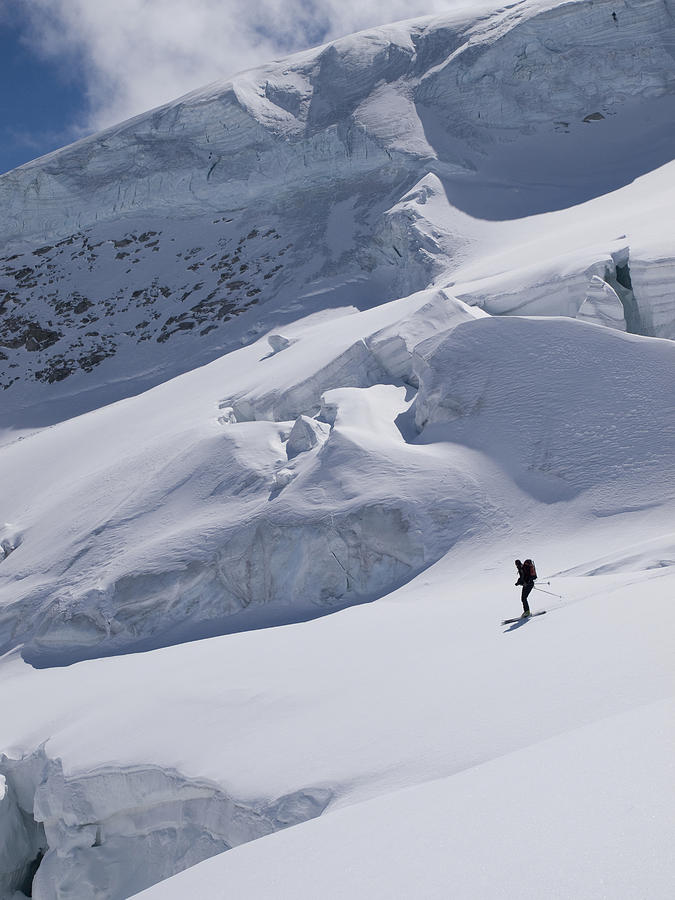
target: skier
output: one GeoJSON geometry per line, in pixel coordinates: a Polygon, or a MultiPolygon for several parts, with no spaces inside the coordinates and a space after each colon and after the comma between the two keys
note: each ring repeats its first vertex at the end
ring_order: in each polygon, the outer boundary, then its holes
{"type": "Polygon", "coordinates": [[[526,617],[530,616],[530,610],[528,602],[528,597],[534,587],[534,582],[537,576],[534,562],[530,559],[526,559],[523,564],[520,560],[516,559],[515,563],[519,576],[515,586],[522,586],[521,600],[523,605],[523,612],[522,617],[526,617]]]}

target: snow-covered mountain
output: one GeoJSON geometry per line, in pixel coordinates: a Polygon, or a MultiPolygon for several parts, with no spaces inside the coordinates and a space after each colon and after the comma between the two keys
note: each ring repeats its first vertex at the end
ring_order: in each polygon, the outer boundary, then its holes
{"type": "Polygon", "coordinates": [[[442,18],[404,22],[353,36],[211,86],[0,177],[0,358],[3,403],[0,412],[0,896],[121,900],[151,886],[147,897],[669,897],[672,879],[673,624],[675,472],[675,222],[673,3],[527,0],[504,7],[457,7],[442,18]],[[499,620],[519,610],[514,557],[536,557],[544,616],[500,629],[499,620]]]}
{"type": "Polygon", "coordinates": [[[1,176],[0,377],[9,409],[30,406],[29,425],[55,419],[33,408],[45,399],[86,391],[89,407],[127,395],[206,361],[303,311],[346,303],[370,306],[437,283],[491,312],[563,313],[605,320],[603,310],[632,332],[673,337],[675,318],[667,289],[672,269],[672,178],[657,167],[670,164],[674,115],[671,5],[658,0],[627,4],[618,13],[611,2],[527,1],[477,17],[463,9],[443,19],[407,22],[351,37],[212,86],[1,176]],[[593,291],[594,274],[609,283],[602,303],[593,291]],[[568,210],[586,201],[583,215],[568,210]]]}

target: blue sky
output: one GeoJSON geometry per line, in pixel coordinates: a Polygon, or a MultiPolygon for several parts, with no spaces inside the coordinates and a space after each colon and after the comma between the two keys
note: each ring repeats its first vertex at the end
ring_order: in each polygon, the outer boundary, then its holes
{"type": "Polygon", "coordinates": [[[84,122],[86,118],[85,86],[81,72],[66,67],[60,62],[41,59],[27,42],[27,22],[18,16],[13,16],[11,21],[0,21],[0,83],[2,87],[2,116],[0,128],[0,172],[4,172],[70,142],[78,137],[77,122],[84,122]]]}

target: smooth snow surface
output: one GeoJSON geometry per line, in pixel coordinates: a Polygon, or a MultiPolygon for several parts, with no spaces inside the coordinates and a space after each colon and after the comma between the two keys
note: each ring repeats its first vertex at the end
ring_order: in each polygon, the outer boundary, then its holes
{"type": "Polygon", "coordinates": [[[0,315],[0,900],[123,900],[146,890],[148,898],[590,898],[669,900],[674,882],[675,517],[674,82],[673,3],[526,0],[503,7],[460,4],[442,18],[405,22],[359,34],[216,84],[1,177],[0,315]],[[534,557],[541,578],[529,602],[547,615],[499,626],[520,612],[514,558],[534,557]]]}
{"type": "Polygon", "coordinates": [[[665,897],[672,870],[669,860],[672,843],[672,795],[666,797],[659,786],[675,777],[672,748],[675,737],[675,706],[672,701],[655,704],[551,739],[445,779],[396,792],[246,846],[211,860],[137,896],[145,898],[238,897],[315,898],[390,897],[459,898],[495,897],[606,898],[665,897]],[[636,866],[636,858],[650,859],[649,867],[636,866]]]}

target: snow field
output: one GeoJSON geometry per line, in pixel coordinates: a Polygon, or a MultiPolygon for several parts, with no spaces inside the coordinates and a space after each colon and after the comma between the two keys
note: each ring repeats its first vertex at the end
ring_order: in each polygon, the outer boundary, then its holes
{"type": "MultiPolygon", "coordinates": [[[[554,897],[569,891],[602,897],[597,878],[607,876],[610,891],[629,866],[633,878],[617,893],[645,880],[647,896],[666,897],[668,864],[660,849],[668,845],[672,765],[668,748],[671,707],[658,704],[672,695],[674,675],[670,647],[672,567],[607,575],[554,577],[552,589],[566,596],[562,602],[535,592],[536,608],[544,601],[548,615],[509,629],[499,628],[499,618],[520,605],[509,580],[513,562],[489,547],[490,573],[466,572],[466,559],[481,559],[478,539],[379,603],[356,607],[313,622],[222,637],[135,655],[88,661],[60,669],[33,670],[15,656],[3,661],[3,709],[12,710],[3,728],[12,758],[50,734],[45,752],[63,764],[62,800],[47,800],[59,782],[41,789],[56,824],[64,813],[71,836],[97,821],[106,844],[120,827],[107,791],[89,792],[101,763],[120,783],[114,806],[146,808],[137,828],[124,832],[145,846],[141,880],[167,862],[152,831],[174,818],[169,805],[158,820],[144,762],[152,758],[154,775],[178,770],[184,791],[194,792],[190,779],[213,785],[243,809],[269,806],[280,797],[320,791],[332,800],[316,829],[348,827],[353,839],[299,833],[297,842],[309,841],[303,877],[311,885],[314,865],[327,873],[316,883],[329,884],[331,868],[322,855],[353,854],[354,879],[372,877],[382,893],[418,878],[417,845],[426,844],[429,869],[419,885],[424,897],[455,886],[462,897],[480,882],[486,897],[513,897],[521,884],[532,896],[548,882],[554,897]],[[533,841],[534,863],[519,867],[521,881],[505,879],[501,868],[522,839],[533,841]],[[645,826],[646,809],[653,825],[652,852],[625,859],[624,849],[645,826]],[[414,848],[401,855],[400,836],[385,844],[392,827],[404,827],[414,848]],[[429,825],[420,839],[399,814],[429,825]],[[398,790],[434,781],[409,793],[410,809],[398,790]],[[370,831],[374,820],[376,839],[359,841],[360,828],[370,831]],[[488,859],[496,862],[478,883],[475,878],[488,859]],[[606,813],[613,814],[600,835],[596,829],[606,813]],[[582,867],[575,848],[586,849],[582,867]]],[[[279,896],[293,896],[299,875],[288,874],[297,853],[290,837],[277,852],[269,848],[271,868],[244,862],[232,877],[245,896],[264,896],[270,885],[252,874],[264,870],[277,879],[279,896]]],[[[100,848],[86,848],[86,834],[79,835],[78,849],[51,857],[53,883],[86,865],[93,883],[111,868],[100,848]]],[[[581,559],[590,531],[567,535],[565,551],[581,559]]],[[[539,538],[537,557],[540,570],[557,552],[557,534],[548,546],[539,538]]],[[[626,539],[635,525],[619,517],[626,539]]]]}
{"type": "Polygon", "coordinates": [[[7,600],[1,617],[6,648],[21,640],[26,656],[43,665],[233,630],[305,618],[341,605],[381,596],[433,562],[467,534],[506,527],[511,518],[509,489],[487,480],[484,455],[472,459],[465,448],[478,449],[536,500],[551,503],[593,489],[597,515],[607,503],[612,514],[623,507],[613,496],[620,485],[625,508],[664,502],[663,485],[655,480],[672,466],[671,345],[563,321],[474,318],[469,307],[433,291],[371,311],[289,329],[289,347],[270,356],[264,341],[140,397],[69,422],[3,448],[4,461],[18,474],[7,494],[6,516],[23,536],[21,551],[5,558],[0,577],[7,600]],[[305,451],[285,448],[295,426],[288,414],[316,422],[322,439],[305,451]],[[76,463],[70,481],[59,472],[64,455],[76,463]],[[319,351],[329,331],[333,337],[333,362],[319,351]],[[230,387],[227,399],[214,405],[214,383],[230,387]],[[261,421],[237,421],[244,410],[261,421]],[[390,498],[390,479],[397,482],[397,499],[390,498]],[[409,380],[407,389],[393,377],[401,374],[409,380]],[[421,385],[412,407],[413,384],[421,385]]]}
{"type": "Polygon", "coordinates": [[[673,878],[673,592],[675,575],[672,246],[673,3],[650,0],[619,8],[607,0],[528,0],[502,8],[459,6],[444,17],[375,29],[216,84],[0,178],[5,255],[0,261],[0,356],[3,397],[0,432],[0,896],[120,900],[152,886],[146,896],[564,898],[671,898],[673,878]],[[548,614],[500,628],[499,621],[520,611],[513,558],[534,557],[541,577],[530,603],[548,614]]]}
{"type": "MultiPolygon", "coordinates": [[[[247,398],[245,383],[273,398],[261,377],[228,357],[155,390],[6,446],[2,452],[49,481],[49,467],[79,450],[92,482],[60,481],[58,534],[90,534],[100,591],[35,610],[35,636],[1,662],[5,778],[28,765],[23,809],[45,825],[44,856],[33,892],[45,898],[76,880],[82,899],[104,882],[109,898],[122,898],[212,854],[310,817],[345,809],[358,819],[365,801],[382,798],[384,817],[404,788],[453,777],[518,751],[672,696],[673,670],[668,638],[672,584],[672,495],[667,489],[672,443],[667,394],[672,344],[562,319],[492,319],[439,294],[398,301],[387,308],[289,328],[285,348],[269,356],[266,340],[237,352],[253,369],[266,370],[289,404],[299,383],[302,396],[318,396],[326,423],[304,416],[322,436],[311,448],[284,459],[293,422],[222,421],[217,396],[247,398]],[[398,329],[418,388],[393,383],[322,390],[321,380],[334,370],[314,351],[323,328],[335,330],[348,348],[367,324],[366,346],[387,347],[398,329]],[[249,603],[228,623],[222,582],[210,593],[198,571],[207,523],[223,513],[204,509],[216,476],[238,534],[218,558],[219,576],[231,564],[238,590],[257,590],[263,606],[247,621],[249,603]],[[126,634],[164,649],[36,670],[29,666],[76,660],[89,636],[81,619],[104,615],[134,624],[126,634]],[[504,630],[497,622],[519,609],[512,559],[527,552],[564,600],[534,593],[548,615],[504,630]],[[262,515],[254,542],[246,544],[253,504],[283,504],[283,519],[262,515]],[[127,442],[132,466],[106,445],[110,419],[127,442]],[[128,567],[114,591],[103,592],[104,565],[128,567]],[[296,624],[182,643],[194,637],[296,620],[296,624]],[[309,615],[377,596],[379,601],[302,623],[309,615]],[[181,582],[172,576],[176,548],[194,561],[181,582]],[[162,574],[158,535],[169,541],[167,574],[162,574]],[[236,555],[249,551],[249,582],[236,555]],[[41,757],[52,775],[33,774],[41,757]],[[84,442],[84,430],[98,436],[99,447],[84,442]],[[264,488],[245,475],[257,466],[264,488]],[[649,607],[649,618],[636,616],[636,602],[649,607]],[[98,530],[82,518],[96,513],[98,530]],[[234,371],[246,371],[237,390],[234,371]],[[92,509],[91,490],[102,492],[92,509]]],[[[49,520],[44,508],[32,523],[17,506],[10,515],[21,527],[22,544],[1,563],[7,584],[16,584],[13,566],[37,567],[24,556],[49,520]]],[[[456,883],[467,893],[483,857],[479,853],[462,866],[435,865],[430,897],[456,883]]],[[[605,868],[624,845],[615,834],[596,868],[561,866],[559,895],[605,868]]],[[[104,628],[88,646],[91,655],[130,649],[104,628]]],[[[543,861],[527,882],[535,892],[554,864],[553,844],[540,844],[543,861]]],[[[533,834],[526,800],[514,805],[515,826],[533,834]]],[[[565,815],[592,801],[587,778],[565,815]]],[[[18,505],[29,492],[17,478],[11,485],[18,505]]],[[[37,844],[27,842],[21,865],[30,865],[37,844]]],[[[63,563],[54,552],[54,579],[63,579],[63,563]]],[[[485,896],[502,896],[489,876],[485,896]]],[[[496,830],[485,838],[492,847],[502,846],[496,830]]],[[[82,552],[69,568],[92,564],[82,552]]],[[[294,892],[281,872],[278,891],[294,892]]],[[[373,891],[392,889],[384,874],[373,891]]],[[[355,871],[364,873],[373,862],[359,859],[355,871]]]]}
{"type": "MultiPolygon", "coordinates": [[[[145,898],[220,897],[229,896],[295,898],[362,896],[381,898],[416,896],[428,898],[495,898],[499,897],[604,898],[666,897],[672,873],[669,863],[673,835],[670,796],[661,787],[673,779],[672,745],[674,738],[675,707],[671,701],[662,701],[580,728],[451,776],[359,804],[218,856],[136,896],[145,898]]],[[[527,703],[527,698],[508,696],[507,704],[527,703]]]]}

